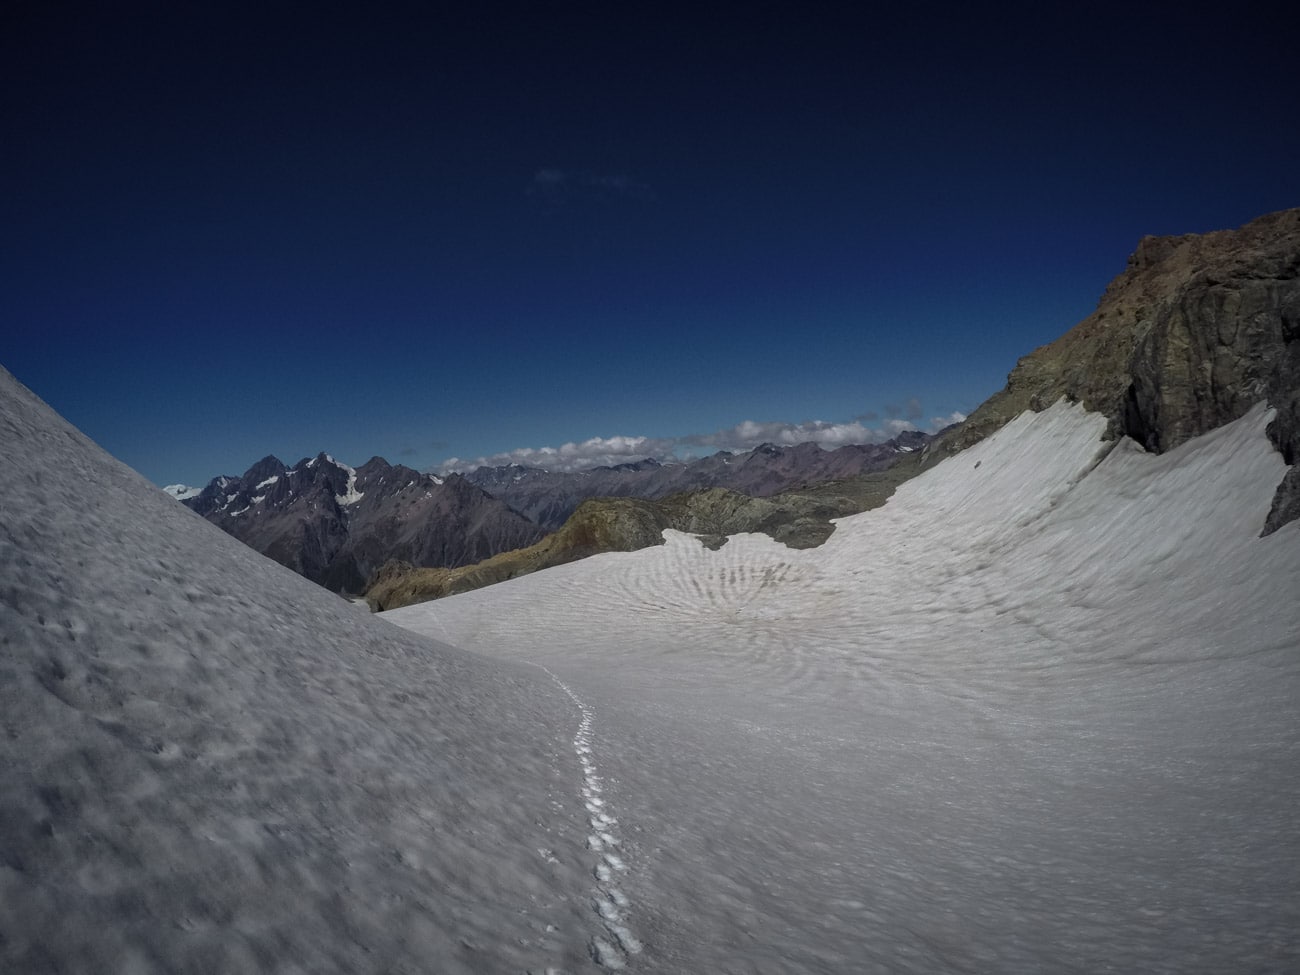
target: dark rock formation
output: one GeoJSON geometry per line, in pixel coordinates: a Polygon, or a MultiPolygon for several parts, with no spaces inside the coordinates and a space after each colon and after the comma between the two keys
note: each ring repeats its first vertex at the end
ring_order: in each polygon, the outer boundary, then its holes
{"type": "Polygon", "coordinates": [[[274,457],[263,458],[240,477],[216,477],[199,495],[181,502],[256,550],[335,592],[358,593],[374,570],[391,559],[402,559],[421,566],[460,566],[475,563],[500,552],[528,546],[545,533],[505,505],[457,475],[441,479],[375,457],[355,470],[322,453],[290,468],[274,457]]]}
{"type": "MultiPolygon", "coordinates": [[[[979,407],[962,425],[937,439],[930,452],[930,462],[977,442],[1026,409],[1042,410],[1063,395],[1111,418],[1110,435],[1128,435],[1149,450],[1161,453],[1245,414],[1253,404],[1264,401],[1278,411],[1268,434],[1288,464],[1295,465],[1300,448],[1300,208],[1264,216],[1235,231],[1143,239],[1123,272],[1107,287],[1095,313],[1057,340],[1020,359],[1004,388],[979,407]]],[[[1265,534],[1300,516],[1300,477],[1293,465],[1280,485],[1264,529],[1265,534]]]]}

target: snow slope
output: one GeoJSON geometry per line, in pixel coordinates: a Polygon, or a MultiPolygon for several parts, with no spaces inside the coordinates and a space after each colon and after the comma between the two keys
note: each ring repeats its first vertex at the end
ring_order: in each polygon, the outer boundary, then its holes
{"type": "Polygon", "coordinates": [[[595,557],[472,593],[384,614],[390,621],[469,649],[544,666],[582,705],[589,759],[601,771],[602,805],[620,824],[619,923],[635,933],[641,952],[608,959],[640,970],[695,972],[1287,972],[1300,967],[1300,523],[1257,537],[1284,465],[1265,437],[1264,408],[1160,457],[1127,442],[1101,443],[1104,419],[1062,402],[1042,414],[1024,414],[997,434],[904,486],[884,508],[846,519],[821,549],[791,551],[763,536],[736,536],[715,553],[677,532],[661,548],[595,557]]]}
{"type": "Polygon", "coordinates": [[[571,744],[581,716],[565,691],[539,669],[474,657],[379,621],[243,546],[115,462],[0,368],[0,449],[9,471],[0,510],[0,972],[520,972],[589,968],[593,940],[605,930],[593,910],[584,769],[571,744]]]}

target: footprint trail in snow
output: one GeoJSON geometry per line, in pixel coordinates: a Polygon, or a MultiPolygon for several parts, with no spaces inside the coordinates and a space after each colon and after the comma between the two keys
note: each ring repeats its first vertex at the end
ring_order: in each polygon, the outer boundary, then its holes
{"type": "Polygon", "coordinates": [[[613,971],[624,968],[629,957],[640,953],[643,946],[626,923],[625,914],[629,905],[629,900],[617,885],[618,876],[628,869],[618,851],[621,845],[617,820],[611,814],[603,797],[603,787],[592,756],[592,732],[593,712],[570,687],[547,668],[541,667],[574,702],[582,716],[573,744],[584,774],[582,790],[590,831],[586,841],[587,849],[597,856],[593,872],[596,881],[591,907],[604,928],[604,936],[595,936],[589,945],[592,958],[602,967],[613,971]]]}

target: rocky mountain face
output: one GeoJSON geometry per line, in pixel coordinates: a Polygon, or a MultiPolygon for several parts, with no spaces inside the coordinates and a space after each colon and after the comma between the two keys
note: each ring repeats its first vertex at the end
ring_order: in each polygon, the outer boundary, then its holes
{"type": "Polygon", "coordinates": [[[652,459],[572,473],[553,472],[516,465],[481,467],[465,475],[467,479],[549,531],[559,529],[584,500],[600,497],[656,499],[687,491],[721,487],[750,497],[765,497],[813,485],[886,469],[904,455],[922,449],[932,438],[918,431],[908,431],[885,443],[843,446],[829,451],[812,442],[789,446],[766,444],[744,453],[721,452],[686,463],[662,464],[652,459]]]}
{"type": "Polygon", "coordinates": [[[352,468],[323,453],[290,467],[271,455],[259,461],[240,477],[216,477],[197,495],[180,502],[261,553],[335,592],[360,593],[373,571],[392,558],[426,566],[459,566],[476,563],[497,553],[530,545],[545,534],[541,529],[461,477],[437,478],[375,457],[359,468],[352,468]]]}
{"type": "Polygon", "coordinates": [[[1042,410],[1064,395],[1110,417],[1110,436],[1126,435],[1158,454],[1244,415],[1255,403],[1266,402],[1278,412],[1267,433],[1290,467],[1279,487],[1262,533],[1267,534],[1300,516],[1300,287],[1300,208],[1263,216],[1237,230],[1142,239],[1123,272],[1107,288],[1093,314],[1057,340],[1020,359],[1003,389],[979,407],[964,424],[940,437],[930,450],[931,462],[979,441],[1025,409],[1042,410]]]}

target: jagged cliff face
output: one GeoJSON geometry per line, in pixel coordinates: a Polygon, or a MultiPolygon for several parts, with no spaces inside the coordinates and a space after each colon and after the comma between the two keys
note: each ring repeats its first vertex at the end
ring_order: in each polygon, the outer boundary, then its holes
{"type": "Polygon", "coordinates": [[[1264,216],[1235,231],[1142,239],[1124,271],[1107,288],[1095,313],[1057,340],[1020,359],[1004,388],[979,407],[962,426],[939,438],[930,453],[933,461],[977,442],[1026,409],[1042,410],[1063,396],[1109,416],[1111,436],[1127,435],[1155,453],[1163,452],[1242,416],[1261,400],[1278,410],[1268,434],[1291,468],[1278,490],[1265,533],[1300,516],[1300,476],[1295,465],[1300,451],[1300,208],[1264,216]]]}
{"type": "Polygon", "coordinates": [[[272,456],[262,459],[241,477],[216,477],[198,496],[182,502],[247,545],[333,591],[359,593],[374,570],[392,558],[424,566],[460,566],[476,563],[493,555],[532,544],[545,533],[502,503],[456,475],[443,480],[376,457],[355,470],[323,453],[290,468],[272,456]]]}

